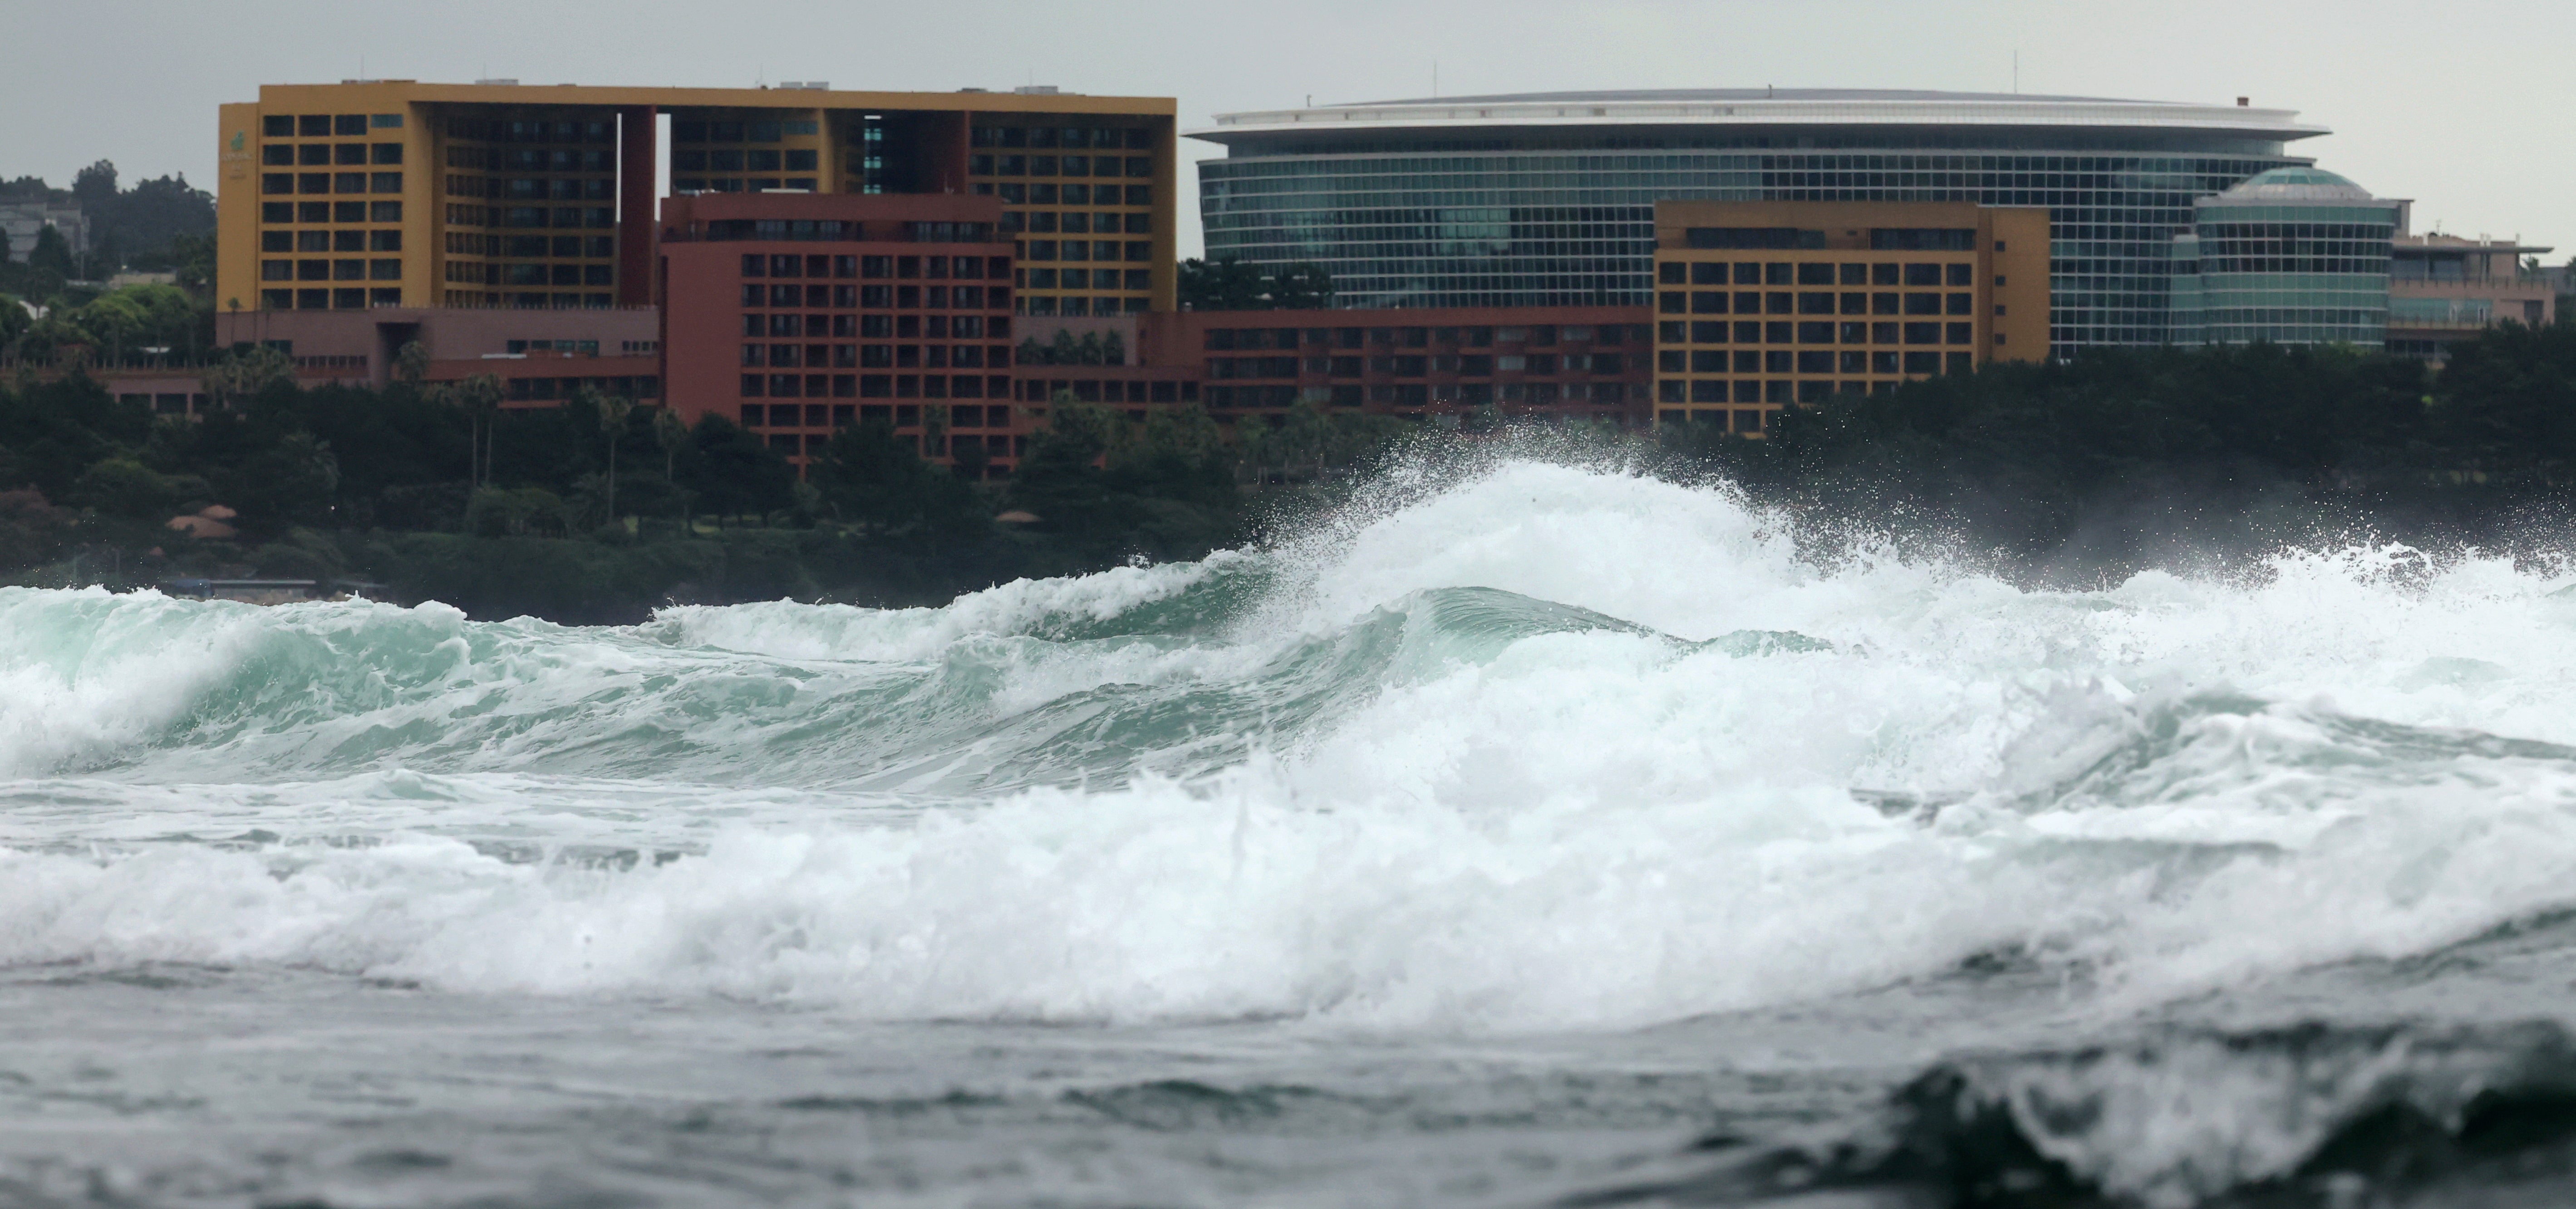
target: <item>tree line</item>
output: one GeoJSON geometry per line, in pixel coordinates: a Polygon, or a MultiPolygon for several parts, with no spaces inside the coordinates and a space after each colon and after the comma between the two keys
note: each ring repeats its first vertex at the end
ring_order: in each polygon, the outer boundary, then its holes
{"type": "MultiPolygon", "coordinates": [[[[1258,538],[1286,500],[1325,504],[1373,464],[1409,451],[1472,450],[1511,429],[1511,417],[1477,412],[1450,429],[1303,405],[1272,422],[1223,424],[1194,406],[1127,412],[1056,397],[1007,481],[986,480],[980,440],[946,466],[943,415],[925,407],[925,432],[901,438],[881,420],[839,429],[802,476],[761,438],[714,414],[686,426],[666,409],[587,389],[559,407],[505,408],[498,381],[424,382],[425,358],[406,348],[389,388],[300,387],[282,354],[249,347],[217,359],[204,381],[213,406],[200,420],[154,415],[81,374],[0,384],[0,580],[56,584],[106,551],[139,582],[185,572],[364,578],[496,616],[528,611],[567,621],[630,620],[665,600],[729,600],[781,594],[879,604],[928,602],[1019,576],[1081,573],[1136,558],[1182,559],[1258,538]],[[218,503],[231,510],[232,540],[194,539],[167,524],[218,503]]],[[[2062,363],[2004,363],[1783,413],[1760,440],[1692,422],[1559,443],[1677,478],[1716,478],[1810,519],[1802,534],[1941,532],[2023,568],[2080,575],[2161,563],[2213,547],[2260,549],[2342,533],[2544,550],[2558,544],[2576,494],[2576,326],[2500,327],[2455,347],[2445,367],[2343,348],[2104,349],[2062,363]]]]}
{"type": "Polygon", "coordinates": [[[943,413],[929,407],[925,433],[901,439],[881,420],[840,429],[803,477],[761,438],[717,414],[684,425],[671,410],[587,388],[557,407],[507,408],[496,378],[425,382],[426,357],[414,345],[399,353],[389,387],[299,386],[283,353],[249,346],[220,357],[204,376],[209,405],[200,419],[156,415],[82,373],[0,385],[0,581],[59,584],[81,567],[121,566],[135,584],[187,574],[369,580],[499,617],[526,611],[570,621],[631,620],[669,599],[737,599],[747,592],[900,604],[932,601],[1020,576],[1082,573],[1136,558],[1189,559],[1244,539],[1253,520],[1239,484],[1350,466],[1411,428],[1396,421],[1303,411],[1293,423],[1231,442],[1199,408],[1157,409],[1139,423],[1120,411],[1057,397],[1008,481],[984,482],[985,444],[962,445],[955,467],[932,459],[947,445],[943,413]],[[230,537],[202,540],[169,525],[214,507],[230,537]],[[748,549],[765,569],[746,582],[724,569],[748,549]]]}

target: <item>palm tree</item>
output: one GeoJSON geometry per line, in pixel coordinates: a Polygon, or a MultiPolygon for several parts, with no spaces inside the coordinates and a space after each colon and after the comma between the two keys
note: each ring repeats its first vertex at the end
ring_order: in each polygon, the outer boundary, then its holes
{"type": "Polygon", "coordinates": [[[655,411],[652,422],[654,438],[666,456],[666,479],[680,499],[682,506],[681,528],[684,536],[689,532],[689,494],[676,483],[676,454],[691,443],[690,429],[677,415],[673,407],[666,402],[655,411]]]}
{"type": "Polygon", "coordinates": [[[490,477],[492,430],[504,394],[497,376],[485,374],[475,376],[455,385],[450,398],[469,416],[469,479],[477,489],[488,484],[490,477]]]}
{"type": "Polygon", "coordinates": [[[607,442],[606,506],[610,523],[617,523],[618,515],[615,506],[616,472],[616,456],[619,439],[624,435],[634,404],[632,399],[622,395],[604,393],[586,385],[577,389],[572,400],[575,406],[594,409],[607,442]]]}

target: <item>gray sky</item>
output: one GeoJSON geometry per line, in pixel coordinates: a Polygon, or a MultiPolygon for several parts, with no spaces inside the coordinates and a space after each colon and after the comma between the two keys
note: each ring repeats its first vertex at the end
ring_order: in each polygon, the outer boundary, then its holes
{"type": "MultiPolygon", "coordinates": [[[[94,159],[114,159],[126,180],[177,170],[211,186],[219,102],[255,99],[258,84],[364,76],[461,81],[489,75],[540,83],[733,85],[824,78],[838,87],[938,90],[1043,83],[1085,93],[1177,96],[1186,130],[1226,110],[1427,95],[1436,59],[1443,94],[1589,88],[1776,86],[2009,90],[2018,49],[2022,91],[2220,103],[2244,94],[2337,132],[2294,147],[2381,195],[2416,198],[2416,229],[2522,237],[2576,254],[2576,160],[2557,131],[2576,102],[2576,4],[2463,0],[2436,5],[2358,0],[1991,0],[1976,4],[1909,0],[1318,0],[1272,5],[1113,0],[1087,4],[994,0],[590,0],[224,0],[79,0],[13,5],[0,36],[0,94],[13,118],[0,138],[0,176],[41,175],[59,186],[94,159]]],[[[1196,216],[1185,207],[1184,254],[1197,251],[1196,216]]],[[[1214,157],[1217,147],[1184,140],[1184,159],[1214,157]]]]}

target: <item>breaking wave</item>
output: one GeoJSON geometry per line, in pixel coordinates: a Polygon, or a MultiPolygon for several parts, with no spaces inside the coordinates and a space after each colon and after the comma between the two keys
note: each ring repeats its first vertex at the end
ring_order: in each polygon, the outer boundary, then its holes
{"type": "Polygon", "coordinates": [[[1375,1028],[1536,1029],[1623,1027],[1937,977],[1985,954],[2014,953],[2102,1005],[2136,1006],[2339,961],[2425,954],[2576,900],[2576,607],[2550,578],[2470,555],[2432,566],[2402,547],[2283,553],[2246,583],[2145,574],[2099,592],[2036,592],[1897,550],[1853,549],[1824,568],[1799,558],[1787,525],[1728,494],[1583,468],[1524,463],[1356,505],[1277,547],[988,590],[936,609],[880,610],[784,603],[671,609],[632,629],[471,622],[442,605],[313,604],[267,609],[131,595],[0,588],[0,865],[0,962],[288,962],[481,990],[736,995],[902,1018],[1128,1021],[1288,1018],[1375,1028]]]}

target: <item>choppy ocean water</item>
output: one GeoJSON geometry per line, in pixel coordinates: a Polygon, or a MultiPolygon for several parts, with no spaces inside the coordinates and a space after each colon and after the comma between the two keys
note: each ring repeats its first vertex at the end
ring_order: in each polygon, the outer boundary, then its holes
{"type": "Polygon", "coordinates": [[[2374,546],[2290,553],[2226,581],[2152,572],[2094,591],[2027,591],[1901,548],[1802,561],[1783,526],[1720,492],[1525,462],[1373,500],[1271,549],[996,589],[924,611],[774,604],[672,610],[628,630],[469,622],[442,606],[228,604],[0,588],[0,1205],[1842,1206],[2564,1205],[2576,1191],[2576,592],[2576,576],[2374,546]]]}

